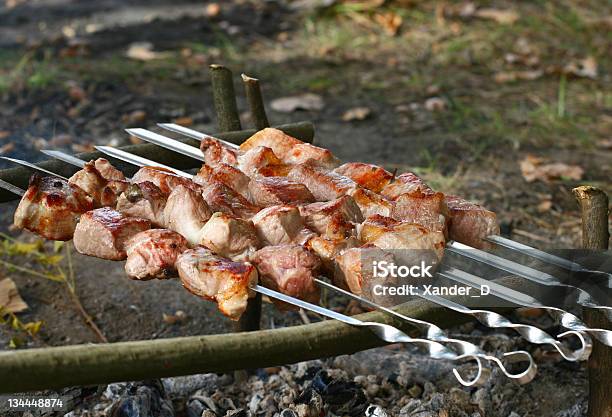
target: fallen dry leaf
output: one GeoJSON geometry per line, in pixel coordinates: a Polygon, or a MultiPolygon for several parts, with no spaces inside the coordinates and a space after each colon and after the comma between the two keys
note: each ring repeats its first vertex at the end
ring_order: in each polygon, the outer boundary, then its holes
{"type": "Polygon", "coordinates": [[[396,36],[402,24],[402,18],[400,15],[390,12],[388,13],[379,13],[374,15],[374,19],[383,29],[387,35],[392,36],[396,36]]]}
{"type": "Polygon", "coordinates": [[[494,75],[495,82],[499,83],[503,83],[512,82],[520,80],[534,80],[539,78],[543,76],[544,72],[541,70],[529,70],[525,71],[517,71],[499,72],[494,75]]]}
{"type": "Polygon", "coordinates": [[[533,182],[537,180],[548,182],[555,179],[581,180],[584,173],[584,171],[580,166],[567,164],[558,162],[556,163],[544,163],[545,159],[532,155],[527,155],[520,163],[520,168],[522,175],[527,182],[533,182]]]}
{"type": "Polygon", "coordinates": [[[84,90],[84,89],[77,85],[73,84],[71,84],[68,88],[68,94],[71,100],[78,102],[82,101],[86,98],[86,94],[84,90]]]}
{"type": "Polygon", "coordinates": [[[10,137],[11,132],[6,130],[2,130],[4,131],[0,131],[0,140],[7,138],[9,135],[10,137]]]}
{"type": "Polygon", "coordinates": [[[21,297],[15,284],[13,280],[9,278],[4,279],[0,280],[0,309],[4,312],[13,313],[17,313],[25,310],[29,307],[21,297]]]}
{"type": "Polygon", "coordinates": [[[604,139],[598,141],[596,146],[599,148],[604,149],[612,149],[612,139],[604,139]]]}
{"type": "Polygon", "coordinates": [[[492,8],[482,8],[476,10],[474,14],[476,16],[485,19],[490,19],[495,21],[501,24],[513,24],[518,20],[520,16],[516,11],[507,9],[507,10],[496,9],[492,8]]]}
{"type": "Polygon", "coordinates": [[[571,62],[564,67],[563,72],[567,74],[572,75],[579,77],[589,78],[593,79],[597,78],[598,72],[598,67],[597,62],[594,57],[590,56],[583,59],[571,62]]]}
{"type": "Polygon", "coordinates": [[[12,151],[15,147],[15,143],[13,142],[9,142],[1,146],[0,147],[0,154],[6,154],[12,151]]]}
{"type": "Polygon", "coordinates": [[[180,323],[184,322],[187,318],[187,316],[185,312],[181,310],[177,310],[174,315],[170,315],[163,313],[163,320],[165,323],[172,324],[180,323]]]}
{"type": "Polygon", "coordinates": [[[208,5],[207,3],[205,10],[206,16],[211,17],[215,17],[219,15],[221,10],[220,4],[216,3],[209,3],[208,5]]]}
{"type": "Polygon", "coordinates": [[[552,206],[552,200],[545,199],[547,200],[543,200],[538,204],[537,208],[538,212],[543,213],[548,212],[551,210],[552,206]]]}
{"type": "Polygon", "coordinates": [[[290,113],[299,110],[309,110],[316,111],[320,110],[324,107],[324,103],[322,97],[315,94],[307,93],[302,95],[296,96],[285,97],[273,100],[270,104],[273,110],[284,113],[290,113]]]}
{"type": "Polygon", "coordinates": [[[123,123],[130,125],[141,124],[145,121],[147,117],[147,113],[143,110],[135,110],[130,113],[123,115],[122,118],[123,123]]]}
{"type": "Polygon", "coordinates": [[[364,120],[371,116],[372,112],[370,108],[366,107],[356,107],[346,111],[342,116],[342,120],[346,122],[364,120]]]}
{"type": "Polygon", "coordinates": [[[437,111],[442,111],[446,110],[447,106],[447,102],[443,98],[437,97],[433,97],[427,99],[424,104],[425,109],[432,112],[437,111]]]}
{"type": "Polygon", "coordinates": [[[174,118],[173,123],[186,127],[192,126],[193,124],[193,119],[190,117],[179,117],[175,119],[174,118]]]}
{"type": "Polygon", "coordinates": [[[169,56],[169,53],[165,52],[157,52],[153,50],[153,45],[149,42],[138,42],[130,44],[126,52],[126,57],[136,60],[144,61],[148,61],[152,60],[165,58],[169,56]]]}

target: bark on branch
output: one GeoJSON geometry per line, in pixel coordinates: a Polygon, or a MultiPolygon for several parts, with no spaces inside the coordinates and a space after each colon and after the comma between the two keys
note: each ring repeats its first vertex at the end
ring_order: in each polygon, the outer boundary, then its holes
{"type": "Polygon", "coordinates": [[[218,128],[221,132],[241,130],[241,125],[237,106],[236,99],[231,71],[222,65],[213,65],[210,66],[210,72],[214,104],[217,118],[218,128]]]}
{"type": "Polygon", "coordinates": [[[245,91],[250,110],[252,120],[257,130],[260,130],[270,126],[266,113],[259,80],[248,76],[243,73],[241,76],[244,83],[245,91]]]}

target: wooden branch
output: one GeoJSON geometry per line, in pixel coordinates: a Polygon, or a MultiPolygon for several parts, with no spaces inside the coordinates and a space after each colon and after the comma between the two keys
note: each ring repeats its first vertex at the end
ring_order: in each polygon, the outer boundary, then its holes
{"type": "Polygon", "coordinates": [[[245,91],[250,110],[252,120],[257,130],[260,130],[270,126],[265,110],[265,106],[262,95],[259,80],[248,76],[243,73],[241,76],[244,83],[245,91]]]}
{"type": "MultiPolygon", "coordinates": [[[[119,148],[179,169],[188,169],[200,167],[201,162],[152,144],[146,144],[130,145],[119,148]]],[[[312,142],[314,135],[314,128],[311,122],[301,122],[297,123],[275,126],[288,134],[306,142],[312,142]]],[[[32,171],[23,167],[17,167],[0,171],[0,179],[4,180],[23,189],[27,188],[32,171]]],[[[61,161],[52,159],[37,164],[42,167],[65,176],[70,176],[78,169],[61,161]]],[[[213,136],[235,143],[239,144],[255,133],[254,129],[240,131],[219,133],[213,136]]],[[[138,169],[133,166],[116,160],[110,160],[114,165],[123,172],[130,175],[138,169]]],[[[15,194],[0,188],[0,203],[20,199],[15,194]]],[[[78,154],[76,156],[85,160],[89,160],[107,156],[98,151],[78,154]]],[[[181,137],[177,140],[199,147],[198,140],[181,137]]]]}
{"type": "Polygon", "coordinates": [[[216,111],[218,129],[223,132],[241,130],[241,125],[236,100],[231,71],[222,65],[210,65],[210,73],[215,111],[216,111]]]}
{"type": "MultiPolygon", "coordinates": [[[[581,208],[582,218],[582,239],[584,248],[594,250],[604,250],[608,249],[609,240],[608,209],[609,200],[607,196],[602,190],[589,186],[580,186],[573,190],[581,208]]],[[[610,396],[610,387],[612,387],[612,349],[595,340],[592,353],[588,363],[589,375],[589,404],[588,417],[612,417],[612,400],[610,396]]],[[[589,308],[583,308],[583,318],[590,327],[612,329],[610,319],[604,312],[589,308]]]]}

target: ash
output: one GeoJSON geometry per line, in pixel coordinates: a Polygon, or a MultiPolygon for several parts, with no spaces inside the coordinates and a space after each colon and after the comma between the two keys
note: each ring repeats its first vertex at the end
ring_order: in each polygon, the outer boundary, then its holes
{"type": "MultiPolygon", "coordinates": [[[[464,388],[452,377],[452,363],[432,360],[400,346],[393,345],[350,355],[283,366],[224,374],[204,374],[155,380],[112,384],[99,387],[96,394],[83,399],[67,417],[244,417],[251,416],[284,417],[358,416],[379,417],[393,416],[410,417],[548,417],[577,417],[586,415],[587,393],[585,365],[562,362],[558,356],[541,348],[531,350],[539,365],[539,373],[535,380],[526,385],[520,385],[506,378],[495,368],[490,368],[490,378],[484,386],[464,388]]],[[[502,352],[524,347],[519,340],[502,335],[490,336],[479,336],[480,343],[491,351],[502,352]]],[[[468,372],[471,365],[467,363],[458,366],[460,373],[468,372]]]]}

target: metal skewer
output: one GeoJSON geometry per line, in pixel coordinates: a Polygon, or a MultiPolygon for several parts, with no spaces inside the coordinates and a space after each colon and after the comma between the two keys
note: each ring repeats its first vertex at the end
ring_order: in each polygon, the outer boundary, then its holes
{"type": "Polygon", "coordinates": [[[68,178],[57,173],[55,173],[39,166],[24,160],[14,158],[6,157],[0,157],[1,158],[3,159],[11,162],[17,164],[48,174],[66,180],[68,180],[68,178]]]}

